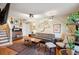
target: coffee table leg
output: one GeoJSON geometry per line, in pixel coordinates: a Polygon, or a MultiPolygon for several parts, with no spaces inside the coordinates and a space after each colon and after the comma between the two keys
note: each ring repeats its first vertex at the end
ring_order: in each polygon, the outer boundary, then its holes
{"type": "Polygon", "coordinates": [[[44,55],[46,52],[46,45],[45,48],[44,55]]]}
{"type": "Polygon", "coordinates": [[[49,51],[49,53],[51,56],[54,52],[54,56],[56,53],[56,49],[54,48],[50,48],[49,51]],[[53,53],[52,50],[53,49],[53,53]]]}
{"type": "Polygon", "coordinates": [[[49,48],[49,54],[51,55],[52,54],[51,51],[52,48],[49,48]]]}

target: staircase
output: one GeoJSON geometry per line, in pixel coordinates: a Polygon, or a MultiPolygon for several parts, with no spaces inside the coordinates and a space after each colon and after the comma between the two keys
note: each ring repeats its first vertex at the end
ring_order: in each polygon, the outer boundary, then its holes
{"type": "Polygon", "coordinates": [[[4,46],[5,45],[10,44],[10,33],[9,28],[7,24],[3,24],[5,25],[0,25],[0,46],[4,46]]]}
{"type": "Polygon", "coordinates": [[[0,11],[0,46],[1,46],[12,43],[12,39],[11,36],[12,38],[11,33],[10,26],[7,22],[8,20],[8,16],[10,5],[10,3],[7,3],[4,8],[0,11]]]}
{"type": "Polygon", "coordinates": [[[0,45],[6,43],[10,42],[9,41],[9,37],[5,36],[0,36],[0,45]]]}

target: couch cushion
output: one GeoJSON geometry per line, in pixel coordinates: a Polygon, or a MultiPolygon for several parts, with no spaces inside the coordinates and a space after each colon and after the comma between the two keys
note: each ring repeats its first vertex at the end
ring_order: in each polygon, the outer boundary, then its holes
{"type": "Polygon", "coordinates": [[[42,33],[38,33],[34,34],[31,34],[32,37],[42,39],[50,40],[56,37],[54,36],[56,35],[52,34],[42,33]]]}

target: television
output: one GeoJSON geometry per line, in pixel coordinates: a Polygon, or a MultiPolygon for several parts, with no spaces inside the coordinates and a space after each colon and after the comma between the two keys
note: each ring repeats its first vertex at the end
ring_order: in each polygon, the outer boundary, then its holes
{"type": "Polygon", "coordinates": [[[8,15],[10,6],[10,3],[7,3],[5,7],[4,7],[2,11],[0,8],[0,25],[6,24],[7,22],[8,15]]]}

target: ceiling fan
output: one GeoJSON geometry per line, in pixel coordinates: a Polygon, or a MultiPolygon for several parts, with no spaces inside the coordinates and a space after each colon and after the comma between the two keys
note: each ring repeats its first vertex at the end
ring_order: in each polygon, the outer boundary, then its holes
{"type": "Polygon", "coordinates": [[[30,12],[29,17],[33,17],[35,16],[31,13],[30,12]]]}

